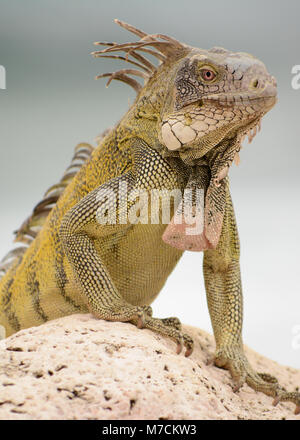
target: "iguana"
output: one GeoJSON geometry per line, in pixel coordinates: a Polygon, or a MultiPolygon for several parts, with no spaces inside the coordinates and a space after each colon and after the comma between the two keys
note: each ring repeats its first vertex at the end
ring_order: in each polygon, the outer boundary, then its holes
{"type": "Polygon", "coordinates": [[[135,67],[97,76],[128,83],[137,93],[136,99],[122,119],[102,137],[96,149],[84,143],[77,148],[73,162],[60,183],[52,187],[18,231],[16,240],[26,244],[11,252],[2,263],[1,268],[4,273],[0,282],[0,323],[6,330],[7,336],[22,329],[41,324],[49,320],[74,313],[91,311],[99,319],[130,322],[141,328],[147,328],[173,339],[177,344],[177,354],[185,347],[185,355],[189,357],[193,348],[192,338],[182,332],[180,321],[174,317],[162,319],[153,318],[151,305],[185,250],[204,251],[203,269],[208,303],[216,344],[215,365],[230,370],[236,392],[245,382],[253,389],[274,397],[274,404],[287,400],[296,404],[296,414],[300,413],[300,392],[287,392],[271,375],[254,372],[244,354],[242,338],[242,292],[239,261],[240,247],[235,217],[229,189],[228,170],[233,161],[237,161],[244,137],[248,134],[250,142],[260,127],[261,118],[274,106],[277,99],[276,81],[261,61],[246,53],[235,53],[219,47],[206,50],[195,48],[162,34],[149,34],[116,19],[118,24],[139,37],[139,41],[122,44],[97,42],[106,48],[92,53],[96,57],[122,59],[135,67]],[[149,212],[142,216],[150,202],[139,195],[156,193],[159,204],[158,222],[149,222],[149,212]],[[196,234],[188,233],[191,223],[183,216],[182,205],[190,197],[189,214],[195,219],[197,214],[204,225],[196,234]],[[167,223],[163,221],[163,203],[175,189],[182,195],[181,200],[173,198],[170,207],[172,216],[167,223]],[[204,205],[199,211],[195,194],[197,190],[204,197],[204,205]],[[127,197],[128,193],[138,194],[136,199],[127,197]],[[142,77],[144,85],[131,76],[142,77]],[[159,60],[158,65],[153,63],[154,56],[159,60]],[[114,54],[123,51],[125,56],[114,54]]]}

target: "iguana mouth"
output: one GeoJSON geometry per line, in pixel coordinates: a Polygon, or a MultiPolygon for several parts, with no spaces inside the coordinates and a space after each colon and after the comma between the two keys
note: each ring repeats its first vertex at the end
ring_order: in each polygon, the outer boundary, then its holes
{"type": "Polygon", "coordinates": [[[235,107],[251,105],[258,103],[263,104],[264,107],[270,109],[276,104],[277,98],[276,90],[275,86],[271,85],[263,90],[260,94],[249,94],[248,92],[232,93],[221,93],[208,95],[203,97],[202,100],[205,103],[210,103],[214,104],[216,103],[222,105],[222,107],[226,106],[230,107],[234,106],[235,107]]]}

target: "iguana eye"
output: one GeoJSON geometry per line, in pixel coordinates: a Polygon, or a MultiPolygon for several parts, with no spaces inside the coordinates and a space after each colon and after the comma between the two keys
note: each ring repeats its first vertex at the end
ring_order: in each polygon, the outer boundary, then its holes
{"type": "Polygon", "coordinates": [[[212,81],[216,78],[216,74],[213,70],[204,68],[200,70],[200,75],[202,79],[206,82],[208,82],[212,81]]]}

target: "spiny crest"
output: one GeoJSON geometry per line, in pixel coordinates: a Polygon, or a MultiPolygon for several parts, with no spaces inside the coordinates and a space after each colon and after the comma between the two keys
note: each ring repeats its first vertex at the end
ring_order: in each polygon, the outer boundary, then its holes
{"type": "Polygon", "coordinates": [[[90,144],[82,143],[77,145],[70,165],[66,170],[59,183],[51,186],[45,193],[43,198],[34,208],[30,216],[25,220],[21,226],[15,233],[15,242],[21,243],[24,245],[15,248],[6,255],[0,262],[0,278],[4,275],[14,262],[21,261],[24,254],[39,232],[42,228],[48,215],[51,211],[68,185],[83,165],[90,157],[94,149],[90,144]]]}
{"type": "Polygon", "coordinates": [[[177,57],[181,55],[187,51],[188,47],[171,37],[161,34],[148,34],[122,21],[115,19],[114,22],[136,35],[140,37],[140,41],[121,44],[111,42],[95,42],[94,45],[102,45],[108,47],[100,51],[91,52],[96,57],[119,59],[130,63],[140,69],[123,69],[118,71],[97,75],[96,79],[108,77],[107,87],[113,79],[124,82],[131,86],[138,94],[143,86],[136,80],[130,77],[129,74],[143,78],[146,83],[153,75],[158,68],[144,56],[137,52],[142,52],[157,58],[160,64],[177,57]],[[124,52],[127,56],[113,55],[106,55],[114,52],[124,52]]]}

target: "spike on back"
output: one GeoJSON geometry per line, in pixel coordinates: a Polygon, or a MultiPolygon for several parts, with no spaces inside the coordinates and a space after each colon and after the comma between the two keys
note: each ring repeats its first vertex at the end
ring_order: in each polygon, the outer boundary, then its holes
{"type": "Polygon", "coordinates": [[[66,170],[61,179],[60,182],[50,187],[46,192],[42,200],[36,205],[31,214],[23,223],[19,229],[15,233],[15,238],[14,242],[22,243],[22,246],[19,246],[9,252],[0,262],[0,279],[15,262],[16,264],[22,260],[24,254],[39,232],[42,228],[45,222],[47,217],[57,202],[67,186],[77,173],[84,163],[88,161],[94,149],[90,144],[82,143],[76,146],[70,166],[66,170]]]}
{"type": "Polygon", "coordinates": [[[131,86],[138,94],[143,86],[136,80],[130,77],[129,74],[143,78],[145,83],[150,79],[157,70],[157,66],[152,63],[143,55],[137,52],[142,52],[157,58],[160,64],[185,52],[188,47],[175,39],[166,35],[160,34],[148,34],[138,29],[131,25],[117,19],[113,20],[119,25],[134,34],[140,37],[140,41],[120,44],[111,42],[94,42],[95,45],[107,46],[106,48],[99,51],[92,52],[93,57],[97,57],[119,59],[132,64],[141,70],[133,69],[124,69],[114,72],[97,75],[96,79],[108,77],[107,87],[113,79],[124,82],[131,86]],[[114,52],[123,52],[127,55],[125,57],[118,55],[110,55],[114,52]]]}

